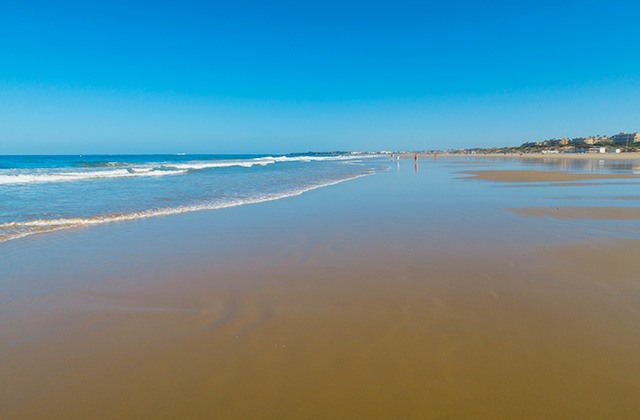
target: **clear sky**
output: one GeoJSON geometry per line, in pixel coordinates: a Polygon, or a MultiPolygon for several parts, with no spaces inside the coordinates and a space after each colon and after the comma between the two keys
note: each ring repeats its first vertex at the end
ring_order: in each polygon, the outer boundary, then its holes
{"type": "Polygon", "coordinates": [[[235,152],[276,153],[313,150],[399,150],[510,145],[545,138],[640,131],[640,1],[332,1],[221,1],[37,2],[25,1],[3,2],[0,14],[0,154],[94,153],[235,152]]]}

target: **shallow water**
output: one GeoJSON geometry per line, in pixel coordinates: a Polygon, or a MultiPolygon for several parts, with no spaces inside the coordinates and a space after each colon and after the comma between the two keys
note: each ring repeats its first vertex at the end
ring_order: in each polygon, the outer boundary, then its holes
{"type": "Polygon", "coordinates": [[[371,174],[381,168],[368,156],[347,154],[269,156],[257,155],[113,155],[69,156],[0,156],[0,241],[16,239],[33,234],[86,225],[92,225],[203,210],[211,210],[284,198],[316,188],[371,174]]]}

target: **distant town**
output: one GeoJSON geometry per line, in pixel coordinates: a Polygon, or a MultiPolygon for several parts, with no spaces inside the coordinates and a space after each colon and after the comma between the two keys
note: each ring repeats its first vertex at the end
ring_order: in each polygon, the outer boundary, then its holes
{"type": "Polygon", "coordinates": [[[485,154],[492,153],[517,154],[540,153],[546,154],[571,153],[615,153],[636,152],[640,152],[640,133],[637,132],[633,133],[621,133],[610,136],[600,135],[585,137],[553,139],[526,142],[518,146],[497,147],[489,148],[478,148],[447,150],[444,152],[455,154],[485,154]]]}

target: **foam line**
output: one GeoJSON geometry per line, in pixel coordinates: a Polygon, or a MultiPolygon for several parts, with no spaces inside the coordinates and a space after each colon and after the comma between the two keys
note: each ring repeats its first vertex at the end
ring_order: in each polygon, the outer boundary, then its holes
{"type": "Polygon", "coordinates": [[[254,198],[235,200],[217,203],[205,203],[196,205],[165,208],[120,214],[114,214],[85,218],[38,219],[25,221],[4,223],[0,224],[0,242],[4,242],[25,237],[33,234],[49,232],[64,229],[140,219],[161,216],[208,210],[213,210],[272,201],[300,195],[309,191],[372,175],[373,171],[366,173],[338,180],[319,184],[278,194],[272,194],[254,198]],[[8,231],[2,234],[1,230],[8,231]]]}

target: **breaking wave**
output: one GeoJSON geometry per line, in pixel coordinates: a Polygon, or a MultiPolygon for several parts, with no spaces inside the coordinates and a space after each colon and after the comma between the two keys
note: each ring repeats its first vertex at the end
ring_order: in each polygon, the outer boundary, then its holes
{"type": "Polygon", "coordinates": [[[129,164],[122,162],[100,161],[88,161],[84,162],[77,162],[75,165],[79,167],[97,168],[110,167],[128,166],[129,164]]]}
{"type": "Polygon", "coordinates": [[[39,183],[63,182],[87,180],[116,178],[135,177],[148,177],[157,176],[176,175],[186,173],[186,170],[160,170],[153,168],[128,168],[106,171],[61,172],[54,173],[20,174],[0,175],[0,185],[24,184],[39,183]]]}
{"type": "Polygon", "coordinates": [[[271,156],[248,159],[209,161],[167,162],[159,162],[155,164],[138,165],[121,162],[100,161],[96,162],[77,162],[75,166],[96,169],[92,171],[86,170],[55,172],[18,172],[7,170],[0,171],[0,185],[6,185],[65,182],[102,179],[152,177],[180,175],[193,171],[203,170],[215,168],[240,167],[250,168],[256,166],[264,166],[276,163],[287,162],[304,162],[353,160],[356,156],[344,156],[271,156]]]}

